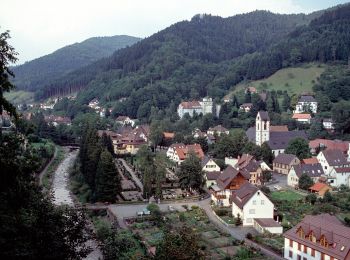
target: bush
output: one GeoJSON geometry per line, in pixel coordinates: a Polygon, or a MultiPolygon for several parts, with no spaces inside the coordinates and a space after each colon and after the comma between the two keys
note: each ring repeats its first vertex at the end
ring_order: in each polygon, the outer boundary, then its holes
{"type": "Polygon", "coordinates": [[[220,209],[216,209],[215,212],[218,216],[227,216],[228,215],[228,211],[225,209],[218,208],[220,209]]]}
{"type": "Polygon", "coordinates": [[[179,215],[179,220],[182,222],[186,221],[185,220],[185,216],[184,212],[180,212],[179,215]]]}
{"type": "Polygon", "coordinates": [[[246,238],[251,240],[253,237],[251,233],[247,233],[246,236],[246,238]]]}

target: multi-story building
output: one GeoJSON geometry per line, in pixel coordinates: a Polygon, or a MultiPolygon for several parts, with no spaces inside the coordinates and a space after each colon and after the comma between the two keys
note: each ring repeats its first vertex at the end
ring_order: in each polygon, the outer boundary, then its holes
{"type": "Polygon", "coordinates": [[[273,171],[278,173],[288,175],[289,172],[292,167],[292,166],[301,164],[300,163],[300,161],[295,155],[291,154],[279,154],[273,161],[273,171]]]}
{"type": "Polygon", "coordinates": [[[294,227],[284,233],[284,258],[292,260],[350,260],[350,228],[345,226],[334,216],[327,214],[322,214],[314,216],[308,215],[299,223],[294,227]]]}
{"type": "Polygon", "coordinates": [[[292,187],[294,188],[298,188],[299,184],[299,180],[302,175],[305,174],[309,176],[312,179],[314,183],[318,182],[320,177],[325,174],[324,173],[321,164],[318,163],[314,164],[304,164],[296,165],[292,166],[288,174],[287,181],[287,185],[292,187]]]}
{"type": "Polygon", "coordinates": [[[344,154],[341,150],[337,150],[327,149],[325,150],[320,152],[317,156],[318,161],[320,162],[326,175],[330,175],[334,168],[343,168],[350,167],[350,163],[344,155],[344,154]]]}
{"type": "Polygon", "coordinates": [[[191,118],[195,114],[202,114],[204,115],[209,113],[213,113],[213,103],[212,98],[203,98],[202,101],[189,101],[180,103],[178,107],[177,112],[180,118],[181,118],[187,113],[191,118]]]}
{"type": "Polygon", "coordinates": [[[295,109],[294,113],[298,113],[311,112],[315,114],[317,113],[317,110],[318,104],[314,97],[310,95],[302,95],[299,99],[295,109]]]}

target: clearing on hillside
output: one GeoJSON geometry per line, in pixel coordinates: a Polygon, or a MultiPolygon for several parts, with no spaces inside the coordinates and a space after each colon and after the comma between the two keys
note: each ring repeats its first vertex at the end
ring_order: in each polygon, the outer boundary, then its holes
{"type": "Polygon", "coordinates": [[[21,91],[13,91],[4,93],[5,98],[10,102],[15,105],[23,104],[26,103],[26,104],[31,103],[34,101],[34,93],[20,90],[21,91]]]}
{"type": "Polygon", "coordinates": [[[290,68],[281,69],[269,77],[261,80],[253,81],[242,83],[236,85],[231,89],[229,94],[224,97],[229,98],[236,93],[243,90],[247,87],[255,87],[260,93],[262,90],[266,90],[270,91],[273,90],[277,91],[280,90],[282,91],[287,90],[290,95],[296,94],[300,94],[304,92],[312,92],[312,87],[317,81],[319,76],[325,71],[326,65],[322,64],[310,64],[304,64],[303,66],[290,68]]]}

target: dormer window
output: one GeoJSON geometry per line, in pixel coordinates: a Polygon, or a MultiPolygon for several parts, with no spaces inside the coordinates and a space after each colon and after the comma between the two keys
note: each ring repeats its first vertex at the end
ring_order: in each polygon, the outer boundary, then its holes
{"type": "Polygon", "coordinates": [[[322,234],[320,241],[321,246],[323,246],[327,248],[328,246],[328,242],[325,236],[323,235],[322,234]]]}
{"type": "Polygon", "coordinates": [[[312,242],[316,243],[317,239],[316,241],[316,237],[312,231],[311,232],[309,235],[309,240],[312,242]]]}
{"type": "Polygon", "coordinates": [[[304,238],[305,234],[301,226],[298,230],[298,232],[297,232],[299,237],[302,238],[304,238]]]}

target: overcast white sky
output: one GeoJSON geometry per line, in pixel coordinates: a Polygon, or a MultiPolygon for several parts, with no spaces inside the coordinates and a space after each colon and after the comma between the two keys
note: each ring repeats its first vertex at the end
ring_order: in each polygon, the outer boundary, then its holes
{"type": "Polygon", "coordinates": [[[175,23],[182,20],[188,20],[196,14],[201,13],[208,13],[225,17],[256,10],[267,10],[280,13],[307,13],[347,2],[343,0],[222,0],[99,0],[9,0],[0,0],[0,5],[2,10],[0,18],[0,31],[10,30],[12,38],[10,42],[19,53],[19,64],[50,53],[66,45],[82,41],[90,37],[119,35],[123,34],[141,37],[146,37],[175,23]]]}

